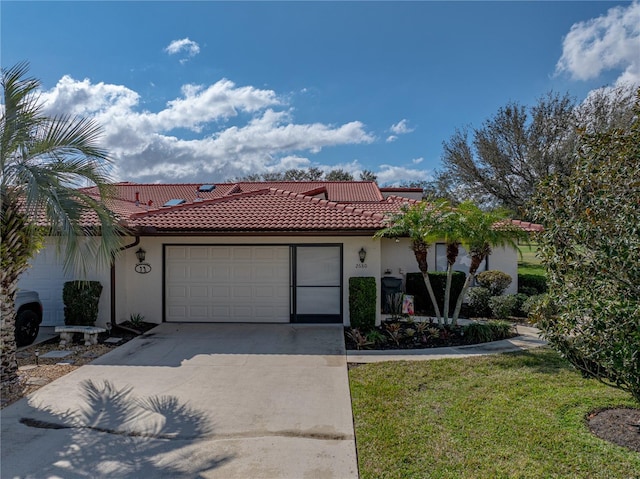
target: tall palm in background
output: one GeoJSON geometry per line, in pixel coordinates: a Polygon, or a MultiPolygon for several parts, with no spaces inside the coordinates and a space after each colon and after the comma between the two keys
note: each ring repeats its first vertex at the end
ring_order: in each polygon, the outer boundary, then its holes
{"type": "Polygon", "coordinates": [[[28,64],[22,63],[8,69],[1,69],[1,82],[4,104],[0,106],[0,164],[2,171],[0,190],[1,199],[0,286],[1,315],[0,338],[2,349],[0,379],[3,383],[10,383],[17,378],[14,301],[19,277],[29,266],[29,261],[41,247],[44,236],[59,237],[67,271],[74,267],[80,275],[91,267],[104,267],[110,265],[120,245],[121,230],[114,215],[102,201],[109,197],[107,168],[110,161],[105,150],[97,146],[101,129],[90,120],[63,115],[50,117],[44,114],[38,95],[39,81],[28,76],[28,64]],[[101,193],[100,197],[91,197],[77,190],[79,186],[96,185],[101,193]],[[89,220],[100,228],[89,227],[89,220]]]}

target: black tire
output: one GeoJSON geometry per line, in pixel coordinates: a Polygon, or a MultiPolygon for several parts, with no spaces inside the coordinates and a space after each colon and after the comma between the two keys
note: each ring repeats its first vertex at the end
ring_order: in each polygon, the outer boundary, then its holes
{"type": "Polygon", "coordinates": [[[19,312],[16,318],[15,339],[18,347],[25,346],[32,344],[38,335],[40,319],[36,312],[29,310],[24,310],[19,312]]]}

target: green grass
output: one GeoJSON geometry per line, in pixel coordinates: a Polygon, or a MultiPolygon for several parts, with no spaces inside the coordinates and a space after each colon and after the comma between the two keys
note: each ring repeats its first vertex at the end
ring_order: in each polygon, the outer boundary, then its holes
{"type": "Polygon", "coordinates": [[[519,257],[518,268],[518,274],[537,274],[546,275],[545,269],[541,264],[540,259],[536,257],[537,244],[529,244],[531,245],[523,244],[519,246],[521,256],[519,257]]]}
{"type": "Polygon", "coordinates": [[[594,409],[619,405],[635,406],[629,395],[591,380],[584,379],[553,351],[544,348],[527,352],[463,359],[416,362],[392,362],[363,365],[349,371],[361,479],[402,478],[621,478],[640,477],[640,454],[599,439],[589,432],[585,417],[594,409]]]}

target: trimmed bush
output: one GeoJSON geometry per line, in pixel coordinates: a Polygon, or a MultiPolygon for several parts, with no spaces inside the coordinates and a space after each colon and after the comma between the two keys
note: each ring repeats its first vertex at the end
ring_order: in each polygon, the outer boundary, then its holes
{"type": "Polygon", "coordinates": [[[525,294],[521,293],[518,293],[514,295],[516,299],[516,305],[514,309],[513,315],[521,318],[523,317],[527,317],[528,313],[524,311],[522,307],[526,300],[528,300],[529,296],[525,294]]]}
{"type": "Polygon", "coordinates": [[[65,320],[65,325],[73,325],[94,326],[98,316],[98,310],[101,293],[103,288],[100,282],[96,281],[78,281],[73,281],[65,282],[63,288],[63,297],[65,320]]]}
{"type": "Polygon", "coordinates": [[[491,311],[489,307],[489,301],[491,297],[491,293],[487,288],[479,287],[473,287],[475,288],[470,288],[467,294],[468,312],[469,317],[488,317],[491,315],[491,311]]]}
{"type": "Polygon", "coordinates": [[[375,327],[377,299],[375,277],[351,277],[349,280],[349,301],[350,323],[352,328],[357,328],[364,332],[367,332],[375,327]]]}
{"type": "Polygon", "coordinates": [[[510,295],[494,296],[489,299],[489,308],[491,309],[492,317],[499,319],[505,319],[509,317],[514,315],[517,307],[518,300],[515,295],[510,295]]]}
{"type": "Polygon", "coordinates": [[[544,275],[530,274],[518,274],[518,292],[520,292],[531,295],[530,293],[535,289],[535,294],[541,294],[546,293],[548,289],[547,284],[547,280],[544,275]]]}
{"type": "MultiPolygon", "coordinates": [[[[435,312],[421,273],[408,273],[406,276],[406,294],[414,296],[414,307],[416,314],[431,316],[435,316],[435,312]]],[[[444,313],[444,296],[446,285],[446,272],[428,272],[430,280],[441,313],[444,313]]],[[[449,316],[454,312],[456,301],[463,288],[466,276],[464,272],[453,271],[450,296],[450,307],[449,316]]]]}
{"type": "Polygon", "coordinates": [[[505,339],[512,336],[513,325],[509,321],[491,320],[484,322],[474,322],[464,325],[463,332],[467,342],[472,343],[481,343],[505,339]]]}
{"type": "Polygon", "coordinates": [[[502,295],[512,282],[512,278],[509,274],[496,270],[490,270],[479,273],[476,278],[477,283],[482,287],[486,288],[491,292],[491,296],[498,296],[502,295]]]}

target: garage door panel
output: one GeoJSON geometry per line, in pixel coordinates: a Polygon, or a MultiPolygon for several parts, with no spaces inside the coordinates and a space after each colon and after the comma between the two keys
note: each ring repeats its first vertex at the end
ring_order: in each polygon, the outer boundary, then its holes
{"type": "Polygon", "coordinates": [[[224,246],[196,245],[194,246],[167,246],[172,252],[166,255],[166,289],[167,293],[165,310],[167,321],[258,322],[289,322],[289,246],[224,246]]]}

